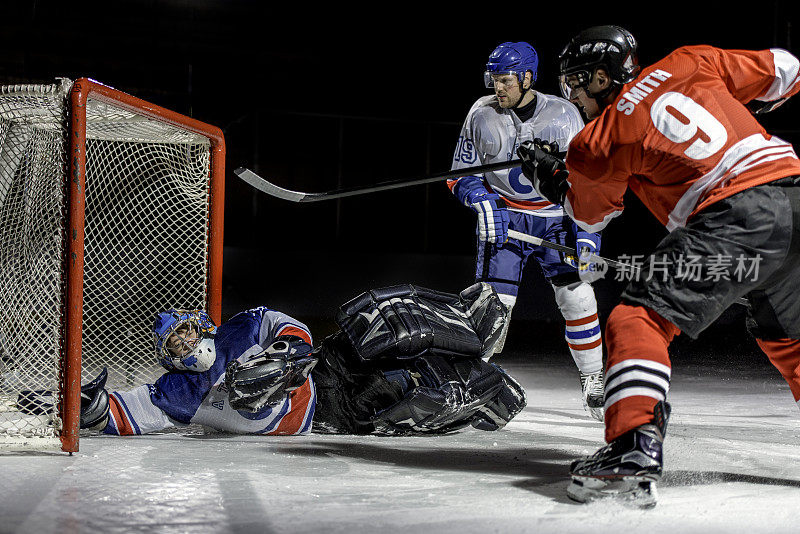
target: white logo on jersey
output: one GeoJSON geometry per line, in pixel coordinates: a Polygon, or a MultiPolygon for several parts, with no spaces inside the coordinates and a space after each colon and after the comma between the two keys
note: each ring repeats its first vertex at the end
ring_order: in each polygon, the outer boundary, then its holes
{"type": "Polygon", "coordinates": [[[474,164],[477,159],[477,155],[473,141],[460,135],[458,142],[458,148],[456,152],[455,160],[460,161],[466,164],[474,164]]]}
{"type": "Polygon", "coordinates": [[[635,84],[626,92],[622,96],[617,104],[616,109],[622,112],[626,115],[630,115],[633,113],[635,106],[645,99],[653,90],[661,85],[661,83],[671,77],[671,73],[658,69],[649,74],[635,84]]]}

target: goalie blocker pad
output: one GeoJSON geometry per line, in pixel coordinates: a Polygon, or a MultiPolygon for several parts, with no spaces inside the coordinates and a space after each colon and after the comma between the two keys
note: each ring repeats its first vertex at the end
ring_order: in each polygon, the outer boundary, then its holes
{"type": "MultiPolygon", "coordinates": [[[[105,386],[108,375],[105,366],[96,378],[90,382],[81,386],[80,397],[81,406],[79,428],[84,429],[101,430],[106,426],[110,409],[108,395],[105,386]]],[[[18,394],[17,406],[21,413],[33,415],[46,415],[56,412],[54,391],[44,390],[23,390],[18,394]]]]}
{"type": "Polygon", "coordinates": [[[413,358],[425,353],[486,358],[491,355],[500,336],[506,317],[506,309],[492,287],[485,283],[477,283],[465,289],[458,295],[440,292],[408,284],[399,285],[367,291],[341,306],[336,321],[349,340],[357,355],[364,361],[413,358]]]}

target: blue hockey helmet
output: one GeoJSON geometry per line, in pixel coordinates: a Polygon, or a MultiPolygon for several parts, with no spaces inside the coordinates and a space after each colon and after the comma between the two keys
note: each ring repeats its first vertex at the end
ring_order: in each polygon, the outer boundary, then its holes
{"type": "Polygon", "coordinates": [[[534,48],[526,42],[506,42],[501,44],[493,51],[489,57],[484,75],[484,80],[487,88],[494,87],[493,75],[514,74],[522,86],[526,71],[532,71],[531,85],[537,80],[538,55],[534,48]]]}
{"type": "Polygon", "coordinates": [[[217,328],[206,312],[202,310],[170,309],[157,314],[153,328],[155,349],[159,363],[169,371],[179,370],[200,372],[208,370],[214,362],[216,355],[214,340],[217,328]]]}

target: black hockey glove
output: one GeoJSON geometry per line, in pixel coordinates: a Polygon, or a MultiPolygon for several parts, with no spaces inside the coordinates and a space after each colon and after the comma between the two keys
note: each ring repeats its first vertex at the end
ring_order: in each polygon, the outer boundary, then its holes
{"type": "Polygon", "coordinates": [[[80,429],[102,430],[107,426],[110,409],[108,395],[105,386],[107,378],[107,369],[104,367],[98,376],[93,381],[81,387],[80,429]]]}
{"type": "Polygon", "coordinates": [[[266,406],[278,405],[287,393],[303,385],[319,359],[312,353],[312,347],[302,339],[296,336],[279,336],[267,349],[250,357],[242,364],[235,360],[229,363],[226,369],[225,383],[231,408],[256,414],[266,406]]]}
{"type": "Polygon", "coordinates": [[[768,113],[774,110],[786,102],[788,98],[783,98],[776,100],[767,102],[758,100],[753,100],[746,104],[746,106],[753,115],[760,115],[768,113]]]}
{"type": "MultiPolygon", "coordinates": [[[[81,386],[80,395],[80,404],[79,425],[80,429],[87,429],[101,431],[107,426],[109,415],[109,397],[105,386],[107,379],[107,368],[104,367],[96,378],[90,382],[81,386]]],[[[53,391],[45,390],[21,390],[18,396],[17,407],[22,413],[33,415],[44,415],[52,413],[56,410],[56,396],[53,391]]]]}
{"type": "Polygon", "coordinates": [[[563,205],[564,199],[569,186],[567,181],[568,175],[565,162],[557,157],[558,147],[557,143],[548,143],[537,138],[532,141],[526,141],[518,148],[517,153],[522,161],[522,170],[524,174],[533,184],[537,192],[554,204],[563,205]]]}

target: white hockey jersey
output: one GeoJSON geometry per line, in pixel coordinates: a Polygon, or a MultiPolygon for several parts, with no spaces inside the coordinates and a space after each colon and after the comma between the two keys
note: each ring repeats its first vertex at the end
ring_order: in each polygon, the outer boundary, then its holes
{"type": "MultiPolygon", "coordinates": [[[[501,108],[494,94],[482,97],[474,103],[464,122],[455,152],[451,169],[455,170],[468,167],[517,159],[516,150],[522,142],[537,138],[558,144],[560,150],[565,151],[571,140],[583,128],[584,123],[579,111],[575,105],[560,97],[537,92],[535,109],[531,118],[523,123],[512,110],[501,108]]],[[[481,177],[489,190],[502,196],[511,210],[528,212],[538,216],[562,216],[563,209],[539,196],[532,184],[523,174],[520,167],[510,169],[488,172],[481,177]]],[[[448,186],[452,189],[458,180],[448,180],[448,186]]]]}
{"type": "Polygon", "coordinates": [[[236,433],[280,435],[306,434],[310,431],[316,403],[316,393],[311,375],[303,385],[289,394],[280,405],[265,408],[257,414],[237,411],[231,408],[224,382],[226,365],[234,359],[244,362],[248,357],[264,350],[280,335],[295,335],[312,344],[311,336],[307,327],[284,313],[262,307],[240,312],[218,328],[215,338],[216,359],[210,370],[200,373],[174,371],[163,374],[154,384],[146,384],[125,392],[114,391],[109,394],[109,423],[103,431],[108,434],[125,435],[145,434],[184,424],[200,424],[217,430],[236,433]]]}

